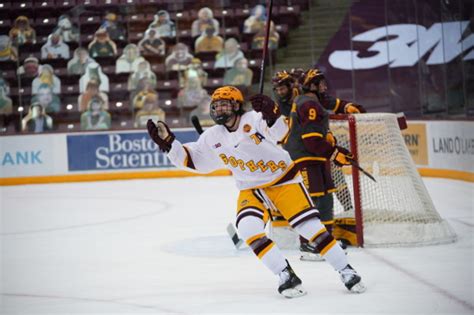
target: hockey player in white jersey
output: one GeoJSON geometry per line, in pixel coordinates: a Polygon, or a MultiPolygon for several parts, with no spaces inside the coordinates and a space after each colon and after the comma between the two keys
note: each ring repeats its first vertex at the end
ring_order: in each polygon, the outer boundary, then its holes
{"type": "MultiPolygon", "coordinates": [[[[162,151],[167,152],[170,161],[179,168],[202,173],[208,173],[217,169],[227,168],[231,170],[240,193],[238,198],[236,224],[239,234],[268,269],[279,277],[278,292],[288,298],[297,297],[306,294],[301,281],[273,241],[267,237],[264,229],[268,206],[277,208],[297,232],[314,244],[318,251],[339,273],[344,284],[349,291],[359,293],[365,291],[365,287],[356,271],[348,263],[347,258],[342,249],[319,221],[319,214],[303,184],[298,170],[287,152],[276,144],[287,134],[288,128],[275,103],[271,105],[256,101],[252,103],[253,110],[245,113],[243,109],[243,96],[237,88],[230,86],[218,88],[213,94],[210,106],[210,115],[217,125],[207,129],[196,142],[183,144],[178,141],[165,123],[161,121],[155,123],[149,120],[147,126],[150,137],[154,140],[162,151]]],[[[331,155],[343,160],[344,156],[335,148],[331,155]]]]}

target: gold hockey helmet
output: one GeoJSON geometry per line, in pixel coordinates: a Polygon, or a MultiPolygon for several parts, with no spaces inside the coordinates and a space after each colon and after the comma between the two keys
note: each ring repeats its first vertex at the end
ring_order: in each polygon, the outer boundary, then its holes
{"type": "Polygon", "coordinates": [[[243,96],[240,90],[235,87],[231,86],[224,86],[215,90],[211,97],[211,102],[213,102],[219,100],[227,100],[234,101],[238,102],[242,104],[244,100],[243,96]]]}
{"type": "Polygon", "coordinates": [[[231,86],[224,86],[215,90],[211,97],[210,110],[210,116],[217,124],[222,125],[226,123],[236,115],[242,115],[244,112],[243,106],[244,100],[243,96],[240,90],[235,87],[231,86]],[[219,106],[220,101],[229,101],[227,105],[219,106]]]}

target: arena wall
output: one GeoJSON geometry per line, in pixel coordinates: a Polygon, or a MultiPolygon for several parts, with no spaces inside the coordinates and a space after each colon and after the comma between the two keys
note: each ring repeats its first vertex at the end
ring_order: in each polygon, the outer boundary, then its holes
{"type": "MultiPolygon", "coordinates": [[[[46,134],[6,136],[0,138],[0,185],[11,185],[87,181],[194,176],[221,176],[231,174],[226,169],[205,175],[179,170],[172,165],[166,157],[149,138],[145,131],[133,131],[116,131],[46,134]]],[[[449,178],[474,182],[474,123],[466,121],[408,121],[408,129],[403,131],[405,142],[421,176],[449,178]]],[[[193,129],[180,129],[175,131],[177,139],[183,142],[194,141],[198,136],[193,129]]]]}

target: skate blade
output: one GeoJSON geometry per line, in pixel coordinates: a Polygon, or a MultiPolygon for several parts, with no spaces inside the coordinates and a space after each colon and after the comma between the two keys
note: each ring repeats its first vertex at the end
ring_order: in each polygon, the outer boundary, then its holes
{"type": "Polygon", "coordinates": [[[354,285],[350,290],[350,292],[358,294],[362,293],[366,291],[366,288],[364,284],[360,281],[360,282],[354,285]]]}
{"type": "Polygon", "coordinates": [[[307,253],[302,253],[300,257],[300,260],[303,261],[324,261],[325,259],[321,256],[319,254],[307,253]]]}
{"type": "Polygon", "coordinates": [[[307,292],[301,285],[295,286],[297,287],[287,289],[281,292],[282,295],[286,298],[295,298],[303,296],[307,294],[307,292]]]}

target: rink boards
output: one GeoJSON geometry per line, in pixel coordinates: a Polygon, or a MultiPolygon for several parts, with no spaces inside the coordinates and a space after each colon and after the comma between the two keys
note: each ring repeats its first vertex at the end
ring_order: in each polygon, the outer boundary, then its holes
{"type": "MultiPolygon", "coordinates": [[[[107,180],[122,179],[193,176],[198,175],[180,170],[171,165],[165,154],[160,152],[145,131],[127,130],[123,131],[115,131],[21,135],[0,137],[0,185],[107,180]]],[[[474,181],[474,123],[466,121],[409,121],[407,130],[403,131],[405,142],[418,169],[423,176],[440,177],[474,181]]],[[[196,140],[198,135],[192,128],[175,130],[176,138],[184,143],[196,140]]],[[[222,170],[209,175],[229,175],[230,171],[222,170]]]]}
{"type": "MultiPolygon", "coordinates": [[[[13,136],[1,137],[1,166],[0,170],[1,184],[6,185],[37,183],[122,179],[191,176],[195,174],[179,170],[172,165],[164,153],[159,151],[155,143],[151,140],[146,132],[140,131],[107,131],[105,132],[89,132],[69,134],[46,134],[13,136]]],[[[197,133],[192,129],[183,129],[175,131],[177,139],[183,142],[196,141],[197,133]]],[[[229,171],[224,170],[212,173],[212,175],[228,175],[229,171]]]]}

